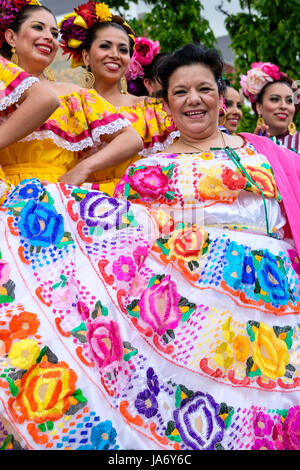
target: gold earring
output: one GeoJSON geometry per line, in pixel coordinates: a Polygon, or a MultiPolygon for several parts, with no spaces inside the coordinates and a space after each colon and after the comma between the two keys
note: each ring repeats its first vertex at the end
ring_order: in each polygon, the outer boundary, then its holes
{"type": "Polygon", "coordinates": [[[90,71],[86,70],[82,76],[81,76],[80,80],[82,87],[87,88],[93,88],[95,82],[95,78],[94,74],[90,71]]]}
{"type": "Polygon", "coordinates": [[[17,55],[15,47],[14,46],[11,50],[12,54],[11,58],[11,62],[16,63],[14,64],[18,65],[18,55],[17,55]]]}
{"type": "Polygon", "coordinates": [[[44,75],[47,80],[51,81],[55,81],[55,75],[53,71],[50,67],[46,67],[46,69],[44,71],[44,75]]]}
{"type": "Polygon", "coordinates": [[[292,121],[288,126],[289,135],[293,135],[295,134],[297,129],[296,130],[296,126],[294,122],[292,121]]]}
{"type": "Polygon", "coordinates": [[[220,114],[220,117],[223,116],[222,121],[219,121],[219,124],[222,126],[224,126],[226,122],[227,114],[227,112],[223,106],[220,111],[222,111],[222,114],[220,114]]]}
{"type": "Polygon", "coordinates": [[[258,117],[257,122],[257,126],[261,127],[264,123],[264,119],[263,119],[261,114],[259,114],[258,117]]]}
{"type": "Polygon", "coordinates": [[[123,76],[120,80],[120,85],[121,93],[124,94],[128,94],[128,86],[126,78],[123,76]]]}

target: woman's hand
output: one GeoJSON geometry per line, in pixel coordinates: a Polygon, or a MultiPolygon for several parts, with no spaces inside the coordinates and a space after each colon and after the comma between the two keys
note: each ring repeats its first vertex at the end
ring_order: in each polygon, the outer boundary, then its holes
{"type": "Polygon", "coordinates": [[[59,181],[68,184],[75,186],[79,186],[83,183],[87,181],[90,171],[84,163],[84,161],[78,163],[74,168],[67,172],[59,178],[59,181]]]}
{"type": "Polygon", "coordinates": [[[257,126],[254,131],[254,134],[268,137],[270,138],[269,126],[264,123],[264,124],[260,125],[262,126],[257,126]]]}

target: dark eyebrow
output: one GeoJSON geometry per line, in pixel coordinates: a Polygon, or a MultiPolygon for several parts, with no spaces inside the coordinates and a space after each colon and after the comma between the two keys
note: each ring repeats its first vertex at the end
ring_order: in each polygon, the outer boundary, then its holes
{"type": "MultiPolygon", "coordinates": [[[[271,94],[270,97],[272,97],[281,98],[281,95],[275,94],[271,94]]],[[[291,94],[289,95],[288,95],[282,98],[292,98],[294,96],[291,94]]]]}
{"type": "MultiPolygon", "coordinates": [[[[102,39],[101,38],[100,43],[104,43],[103,42],[110,44],[108,45],[112,45],[112,42],[108,40],[104,39],[102,39]]],[[[120,43],[117,45],[121,46],[125,46],[129,47],[129,44],[125,42],[124,43],[120,43]]]]}
{"type": "MultiPolygon", "coordinates": [[[[37,23],[43,26],[45,26],[45,23],[38,20],[35,20],[30,23],[32,24],[37,23]]],[[[58,28],[54,27],[51,27],[51,29],[57,31],[58,33],[58,28]]]]}
{"type": "MultiPolygon", "coordinates": [[[[211,82],[203,81],[205,82],[201,82],[197,85],[200,86],[207,85],[212,86],[212,83],[211,82]]],[[[186,84],[179,84],[174,87],[175,88],[181,88],[186,86],[186,84]]]]}

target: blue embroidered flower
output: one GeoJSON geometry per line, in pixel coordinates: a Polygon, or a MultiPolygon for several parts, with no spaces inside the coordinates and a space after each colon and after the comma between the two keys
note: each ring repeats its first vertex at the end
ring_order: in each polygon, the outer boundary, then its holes
{"type": "Polygon", "coordinates": [[[268,293],[272,303],[281,305],[285,305],[288,303],[289,299],[288,283],[286,278],[286,274],[279,269],[277,265],[277,261],[275,257],[269,253],[266,253],[260,263],[260,269],[257,274],[260,285],[262,290],[268,293]]]}
{"type": "Polygon", "coordinates": [[[187,398],[182,401],[179,408],[174,411],[174,419],[176,427],[182,440],[190,449],[201,450],[213,450],[216,444],[222,441],[225,427],[224,422],[219,415],[219,405],[216,403],[211,395],[200,392],[196,392],[192,398],[187,398]]]}
{"type": "Polygon", "coordinates": [[[156,396],[158,395],[160,390],[158,378],[153,369],[153,368],[149,367],[147,371],[147,383],[149,390],[153,392],[156,396]]]}
{"type": "Polygon", "coordinates": [[[116,442],[117,432],[113,427],[111,421],[107,420],[105,422],[101,422],[96,426],[92,427],[91,438],[91,445],[83,445],[77,448],[77,450],[108,450],[113,448],[113,450],[117,450],[119,446],[115,446],[116,442]]]}
{"type": "Polygon", "coordinates": [[[255,269],[253,263],[252,256],[245,256],[244,260],[242,276],[241,281],[246,284],[254,284],[255,282],[255,269]]]}
{"type": "Polygon", "coordinates": [[[243,261],[244,257],[244,247],[243,245],[239,245],[234,241],[232,241],[228,247],[226,254],[226,258],[229,262],[230,263],[239,264],[243,261]]]}
{"type": "Polygon", "coordinates": [[[29,200],[24,208],[22,209],[20,214],[19,229],[22,235],[26,238],[32,246],[38,247],[42,246],[47,247],[52,244],[56,244],[60,242],[64,234],[64,224],[62,215],[58,214],[54,206],[48,203],[31,200],[29,200]]]}
{"type": "Polygon", "coordinates": [[[19,192],[19,196],[23,199],[37,199],[40,194],[40,188],[33,182],[31,182],[20,188],[19,192]]]}
{"type": "Polygon", "coordinates": [[[231,287],[236,290],[240,287],[243,272],[244,250],[244,245],[239,245],[234,241],[229,244],[225,257],[228,261],[228,265],[224,267],[223,276],[226,283],[231,287]]]}
{"type": "Polygon", "coordinates": [[[150,418],[156,415],[158,411],[158,403],[156,399],[155,394],[150,391],[151,390],[146,389],[138,394],[136,399],[135,401],[135,405],[139,413],[143,414],[148,418],[150,418]]]}

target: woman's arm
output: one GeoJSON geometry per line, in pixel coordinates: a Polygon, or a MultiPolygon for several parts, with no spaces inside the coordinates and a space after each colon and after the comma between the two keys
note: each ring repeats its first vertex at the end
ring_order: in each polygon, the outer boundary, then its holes
{"type": "Polygon", "coordinates": [[[15,111],[8,117],[6,121],[1,124],[0,129],[0,149],[10,145],[23,138],[35,130],[47,120],[60,104],[59,99],[55,93],[48,87],[39,82],[36,82],[23,93],[18,103],[19,105],[15,111]]]}
{"type": "Polygon", "coordinates": [[[63,175],[60,179],[60,181],[77,186],[87,181],[90,174],[96,171],[100,171],[104,169],[116,166],[122,162],[137,154],[143,147],[143,143],[142,139],[132,126],[129,126],[124,128],[116,134],[113,135],[111,140],[104,148],[87,158],[78,163],[74,168],[63,175]]]}

